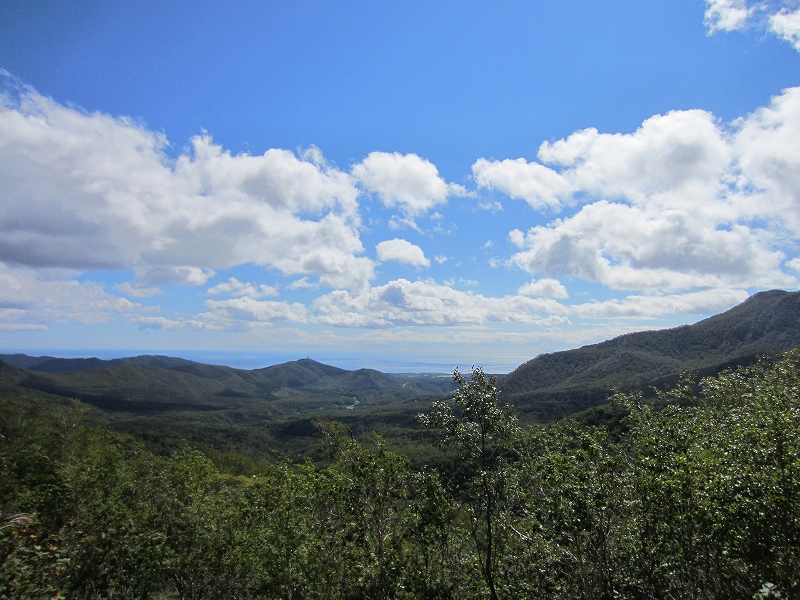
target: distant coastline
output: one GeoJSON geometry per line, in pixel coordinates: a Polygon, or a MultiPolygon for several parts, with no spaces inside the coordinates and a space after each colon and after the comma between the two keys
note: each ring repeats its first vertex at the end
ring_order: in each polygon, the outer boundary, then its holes
{"type": "MultiPolygon", "coordinates": [[[[94,357],[106,360],[143,355],[162,355],[180,358],[201,363],[249,370],[262,368],[307,357],[326,364],[349,370],[368,368],[391,374],[426,373],[439,374],[451,374],[456,366],[463,371],[469,370],[473,365],[453,360],[452,362],[416,360],[408,360],[351,353],[306,353],[301,356],[296,352],[201,350],[125,349],[64,349],[42,348],[0,348],[0,354],[22,353],[31,356],[52,356],[58,358],[89,358],[94,357]]],[[[507,374],[532,357],[527,355],[518,357],[501,357],[508,360],[495,361],[488,357],[474,364],[483,366],[486,372],[500,374],[507,374]]]]}

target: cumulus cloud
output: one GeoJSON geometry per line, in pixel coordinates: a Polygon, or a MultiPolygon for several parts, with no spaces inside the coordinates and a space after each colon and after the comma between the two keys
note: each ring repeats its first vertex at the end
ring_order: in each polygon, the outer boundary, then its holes
{"type": "Polygon", "coordinates": [[[24,268],[13,268],[0,264],[0,320],[6,329],[20,330],[33,329],[46,329],[49,323],[64,322],[91,324],[103,323],[116,318],[134,320],[143,315],[159,311],[159,307],[145,305],[108,293],[99,284],[65,279],[45,279],[32,270],[24,268]]]}
{"type": "Polygon", "coordinates": [[[446,202],[449,196],[463,196],[468,193],[463,186],[446,182],[440,175],[435,165],[415,154],[407,154],[379,152],[372,152],[361,162],[352,167],[352,175],[368,190],[377,194],[383,204],[389,208],[398,207],[409,224],[413,224],[413,220],[438,205],[446,202]]]}
{"type": "Polygon", "coordinates": [[[138,284],[134,284],[130,282],[122,282],[124,283],[114,285],[114,289],[121,292],[126,295],[138,298],[146,298],[158,296],[163,294],[163,290],[157,287],[149,287],[138,284]]]}
{"type": "Polygon", "coordinates": [[[786,266],[796,272],[800,273],[800,258],[794,258],[786,262],[786,266]]]}
{"type": "Polygon", "coordinates": [[[736,184],[731,191],[731,198],[741,210],[743,216],[755,219],[768,219],[782,226],[788,226],[794,235],[800,234],[800,204],[797,200],[800,196],[800,87],[788,89],[773,99],[769,106],[760,108],[737,123],[732,143],[735,159],[731,175],[736,184]]]}
{"type": "Polygon", "coordinates": [[[584,318],[629,317],[639,317],[650,318],[670,314],[710,314],[722,312],[746,300],[749,295],[745,290],[721,288],[690,293],[659,296],[634,295],[624,298],[574,305],[569,308],[569,314],[584,318]]]}
{"type": "Polygon", "coordinates": [[[512,261],[528,272],[554,276],[569,274],[600,282],[614,289],[634,289],[675,290],[724,286],[766,287],[791,285],[795,280],[778,269],[784,256],[781,252],[771,250],[759,234],[744,226],[736,225],[727,230],[698,226],[690,214],[680,211],[666,211],[655,213],[622,204],[600,201],[585,207],[572,218],[557,221],[550,225],[531,228],[524,236],[524,250],[513,255],[512,261]]]}
{"type": "MultiPolygon", "coordinates": [[[[542,329],[569,325],[570,320],[616,317],[649,318],[664,314],[707,314],[728,308],[746,297],[745,288],[796,287],[800,262],[792,245],[800,230],[800,88],[787,89],[766,106],[727,125],[702,110],[675,111],[647,119],[634,133],[603,133],[590,128],[540,146],[535,159],[476,160],[471,169],[477,186],[523,200],[536,211],[562,213],[548,223],[512,230],[507,237],[516,248],[505,265],[520,267],[534,278],[512,295],[493,297],[453,289],[457,278],[447,282],[397,280],[371,287],[378,262],[395,261],[419,267],[432,265],[421,248],[404,239],[385,240],[376,245],[376,262],[366,257],[360,237],[359,194],[366,189],[396,212],[389,225],[406,226],[466,189],[443,180],[435,166],[418,155],[374,152],[347,173],[330,166],[316,147],[298,153],[275,149],[256,156],[227,152],[206,135],[195,137],[189,149],[170,159],[164,151],[167,139],[131,121],[67,108],[24,87],[0,95],[0,327],[7,331],[39,329],[58,321],[89,323],[119,318],[149,329],[267,330],[274,322],[377,328],[430,325],[479,329],[489,323],[519,324],[542,329]],[[257,264],[295,280],[281,290],[339,288],[316,299],[312,306],[265,299],[278,295],[276,287],[230,278],[206,289],[205,312],[189,318],[158,315],[160,308],[131,301],[161,294],[163,285],[207,286],[218,272],[242,264],[257,264]],[[568,305],[558,302],[570,296],[558,277],[579,277],[633,293],[624,299],[568,305]],[[137,280],[114,285],[119,297],[92,283],[67,280],[77,272],[94,269],[133,269],[137,280]],[[43,277],[47,269],[64,269],[62,277],[43,277]]],[[[716,29],[734,26],[736,10],[745,9],[750,20],[753,6],[716,1],[716,29]]],[[[771,12],[771,28],[792,40],[795,13],[785,9],[771,12]]],[[[481,207],[500,211],[503,206],[494,200],[481,207]]],[[[450,259],[441,253],[433,258],[440,266],[450,259]]],[[[460,286],[477,284],[460,277],[460,286]]]]}
{"type": "Polygon", "coordinates": [[[792,11],[787,8],[784,8],[769,17],[769,27],[772,32],[792,44],[796,50],[800,51],[800,9],[792,11]]]}
{"type": "Polygon", "coordinates": [[[157,266],[153,267],[137,267],[135,271],[138,279],[146,284],[163,285],[177,284],[179,285],[200,286],[205,285],[215,274],[214,270],[191,266],[170,267],[157,266]]]}
{"type": "Polygon", "coordinates": [[[526,200],[535,210],[551,209],[556,210],[573,201],[576,193],[591,197],[621,198],[631,202],[654,201],[670,207],[712,199],[724,185],[721,179],[730,163],[731,151],[721,130],[710,113],[699,110],[673,111],[647,119],[637,131],[631,134],[601,134],[594,128],[585,129],[556,142],[543,142],[536,157],[544,164],[528,162],[523,159],[497,161],[477,160],[472,167],[478,187],[500,190],[513,198],[526,200]]]}
{"type": "Polygon", "coordinates": [[[553,300],[515,296],[492,298],[470,292],[464,292],[430,281],[411,281],[399,279],[382,286],[378,286],[357,294],[342,290],[334,291],[317,299],[313,305],[316,322],[331,325],[354,327],[381,327],[401,325],[479,325],[489,322],[514,323],[547,325],[568,323],[564,307],[553,300]]]}
{"type": "MultiPolygon", "coordinates": [[[[541,144],[537,156],[542,164],[527,173],[536,180],[531,186],[544,190],[549,182],[567,183],[578,210],[574,214],[524,231],[517,229],[509,233],[509,241],[519,249],[510,261],[532,274],[548,277],[571,275],[603,283],[612,288],[675,292],[694,289],[793,286],[797,280],[780,269],[785,257],[781,249],[786,237],[800,232],[800,88],[788,89],[772,100],[771,104],[725,126],[710,114],[700,110],[675,111],[648,119],[631,134],[603,134],[594,129],[581,130],[561,140],[541,144]],[[539,174],[549,170],[560,179],[539,174]]],[[[553,190],[552,197],[566,197],[561,191],[553,190]]]]}
{"type": "Polygon", "coordinates": [[[278,295],[278,291],[275,287],[264,284],[245,283],[240,281],[234,277],[230,277],[227,281],[218,284],[208,289],[205,293],[212,296],[223,294],[238,297],[247,296],[255,299],[278,295]]]}
{"type": "Polygon", "coordinates": [[[512,198],[526,200],[534,209],[557,208],[570,199],[572,191],[570,185],[558,173],[537,163],[529,163],[523,158],[498,161],[480,158],[472,166],[473,176],[479,188],[501,191],[512,198]]]}
{"type": "Polygon", "coordinates": [[[796,50],[800,51],[800,9],[795,1],[784,2],[771,0],[754,2],[748,6],[746,0],[706,0],[705,22],[709,35],[721,31],[732,31],[741,30],[751,26],[771,33],[793,45],[796,50]]]}
{"type": "Polygon", "coordinates": [[[306,276],[292,282],[286,286],[289,289],[316,289],[320,286],[309,281],[307,276],[306,276]]]}
{"type": "Polygon", "coordinates": [[[207,300],[205,304],[219,318],[231,320],[256,321],[254,322],[270,323],[274,321],[287,321],[301,323],[307,322],[307,310],[305,306],[299,303],[294,303],[258,300],[245,296],[223,300],[207,300]]]}
{"type": "Polygon", "coordinates": [[[214,271],[248,263],[264,266],[288,275],[316,276],[323,285],[362,288],[373,275],[374,263],[366,257],[359,237],[358,190],[351,176],[327,165],[316,148],[299,156],[286,150],[270,149],[262,155],[230,154],[205,135],[194,137],[191,149],[170,160],[164,152],[167,139],[127,119],[65,107],[22,86],[5,74],[0,99],[0,201],[0,262],[35,267],[62,267],[80,270],[135,268],[145,284],[180,283],[203,286],[214,271]]]}
{"type": "Polygon", "coordinates": [[[538,280],[534,280],[522,286],[518,290],[518,294],[526,296],[535,296],[549,298],[555,298],[564,299],[569,297],[567,290],[558,280],[550,278],[543,278],[538,280]]]}
{"type": "Polygon", "coordinates": [[[430,267],[430,260],[425,257],[423,250],[419,247],[403,239],[394,238],[394,239],[380,242],[376,247],[377,257],[380,262],[391,261],[395,261],[416,266],[430,267]]]}
{"type": "Polygon", "coordinates": [[[658,203],[672,208],[711,200],[723,187],[722,177],[730,163],[731,153],[723,132],[719,128],[712,115],[702,110],[672,111],[647,119],[638,130],[631,134],[600,134],[594,127],[577,132],[562,140],[542,143],[538,152],[539,160],[561,169],[560,176],[570,184],[570,189],[608,198],[620,198],[632,202],[658,203]]]}
{"type": "Polygon", "coordinates": [[[705,23],[709,33],[714,33],[718,31],[731,31],[744,28],[751,11],[747,6],[746,0],[706,0],[705,23]]]}

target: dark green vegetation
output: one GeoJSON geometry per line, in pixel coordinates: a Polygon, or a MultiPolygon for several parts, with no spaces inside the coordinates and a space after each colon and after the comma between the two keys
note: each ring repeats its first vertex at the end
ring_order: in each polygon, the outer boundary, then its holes
{"type": "Polygon", "coordinates": [[[784,352],[800,346],[800,293],[774,290],[755,294],[743,303],[726,312],[690,325],[665,330],[637,332],[574,350],[541,355],[522,365],[498,382],[504,400],[514,405],[522,416],[541,421],[555,420],[603,403],[613,390],[630,391],[639,388],[652,396],[651,387],[663,388],[675,385],[682,373],[693,372],[702,376],[715,374],[726,368],[751,364],[759,354],[784,352]]]}
{"type": "Polygon", "coordinates": [[[95,408],[88,416],[96,424],[135,435],[157,454],[169,454],[188,441],[205,451],[218,452],[235,451],[256,457],[272,456],[276,453],[292,455],[308,451],[316,433],[311,422],[322,416],[348,422],[356,432],[370,432],[376,429],[399,428],[401,439],[416,427],[415,416],[422,404],[451,391],[453,384],[451,377],[431,375],[392,376],[368,369],[348,371],[305,359],[256,370],[244,370],[202,364],[170,357],[144,356],[106,361],[95,359],[60,359],[0,354],[0,390],[8,394],[32,394],[50,401],[75,398],[95,408]]]}
{"type": "MultiPolygon", "coordinates": [[[[433,453],[429,444],[419,443],[431,437],[419,428],[415,414],[454,389],[449,376],[394,376],[367,369],[347,371],[306,359],[255,370],[241,370],[161,356],[142,356],[109,361],[0,354],[0,393],[34,395],[48,401],[76,398],[91,406],[88,421],[118,432],[132,434],[154,453],[167,456],[189,443],[218,460],[230,451],[256,459],[290,457],[296,460],[312,455],[316,441],[314,419],[343,421],[358,438],[365,439],[376,431],[417,466],[447,462],[455,455],[433,453]]],[[[604,405],[615,389],[625,391],[641,390],[651,396],[651,386],[663,388],[676,384],[681,373],[691,371],[701,376],[716,374],[725,368],[751,364],[758,353],[776,353],[800,346],[800,294],[774,290],[757,294],[732,310],[689,326],[626,335],[603,343],[537,357],[498,381],[502,399],[514,406],[522,422],[551,422],[590,408],[580,420],[619,429],[619,412],[604,405]]]]}
{"type": "Polygon", "coordinates": [[[379,439],[359,444],[342,424],[328,421],[319,424],[329,465],[253,462],[250,476],[225,475],[205,455],[188,447],[168,457],[155,456],[130,437],[82,424],[84,405],[5,397],[0,404],[0,598],[184,598],[466,598],[794,598],[800,596],[800,351],[701,381],[683,378],[673,390],[657,393],[657,411],[637,393],[617,395],[612,401],[624,416],[626,433],[615,441],[605,430],[567,422],[519,427],[510,408],[500,405],[492,381],[476,370],[469,382],[460,379],[454,405],[436,404],[425,419],[444,445],[453,448],[460,459],[449,473],[414,467],[379,439]]]}
{"type": "Polygon", "coordinates": [[[475,369],[469,381],[431,376],[392,376],[369,370],[347,371],[305,359],[250,372],[166,357],[146,356],[109,361],[4,355],[0,367],[0,598],[575,598],[800,598],[800,349],[784,356],[781,351],[800,346],[800,294],[775,291],[758,294],[733,310],[688,327],[627,335],[593,346],[538,357],[498,381],[475,369]]]}

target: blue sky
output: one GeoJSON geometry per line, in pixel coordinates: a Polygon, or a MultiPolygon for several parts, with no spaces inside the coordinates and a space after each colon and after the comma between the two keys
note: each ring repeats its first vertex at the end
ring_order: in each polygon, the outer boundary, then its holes
{"type": "Polygon", "coordinates": [[[225,7],[209,2],[10,2],[0,7],[0,349],[100,356],[155,352],[251,367],[307,356],[350,368],[366,366],[389,370],[443,370],[475,364],[505,372],[539,353],[576,347],[632,331],[690,323],[729,308],[761,289],[798,289],[800,248],[800,3],[738,0],[476,2],[241,2],[225,7]]]}

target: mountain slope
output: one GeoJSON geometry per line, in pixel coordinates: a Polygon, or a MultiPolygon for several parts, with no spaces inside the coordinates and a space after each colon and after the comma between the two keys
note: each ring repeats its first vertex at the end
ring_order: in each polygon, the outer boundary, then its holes
{"type": "Polygon", "coordinates": [[[663,330],[632,333],[600,343],[568,351],[540,355],[501,379],[499,386],[505,399],[525,412],[530,412],[541,418],[556,418],[602,402],[612,388],[625,389],[642,388],[687,371],[713,371],[715,367],[746,362],[758,353],[779,352],[800,346],[800,293],[774,290],[756,294],[730,310],[692,325],[663,330]]]}
{"type": "Polygon", "coordinates": [[[378,404],[425,395],[439,395],[452,390],[450,383],[434,377],[417,379],[413,382],[367,369],[348,371],[306,359],[255,370],[245,370],[204,364],[167,357],[144,356],[106,361],[96,359],[55,359],[47,357],[42,361],[22,355],[12,355],[10,359],[19,364],[33,364],[31,369],[23,369],[7,364],[0,371],[0,382],[6,390],[43,392],[57,396],[78,399],[104,410],[137,413],[181,411],[235,410],[248,407],[259,407],[267,418],[325,408],[343,408],[357,401],[362,405],[378,404]]]}
{"type": "Polygon", "coordinates": [[[145,355],[108,360],[99,359],[94,357],[90,358],[76,358],[70,359],[47,356],[34,357],[23,354],[0,354],[0,360],[14,366],[38,372],[55,373],[71,373],[79,371],[132,364],[178,370],[190,370],[195,367],[213,367],[211,366],[179,358],[155,355],[145,355]]]}

